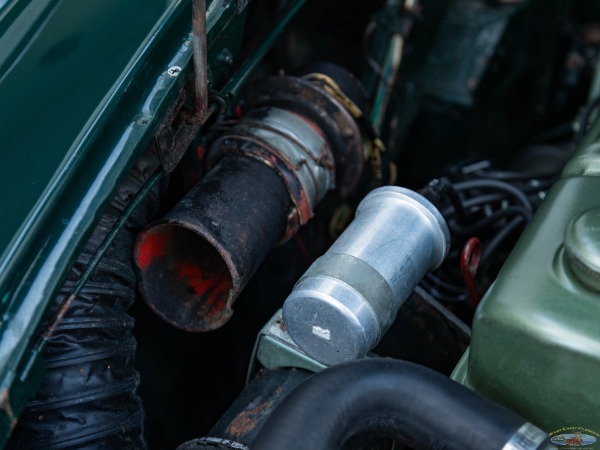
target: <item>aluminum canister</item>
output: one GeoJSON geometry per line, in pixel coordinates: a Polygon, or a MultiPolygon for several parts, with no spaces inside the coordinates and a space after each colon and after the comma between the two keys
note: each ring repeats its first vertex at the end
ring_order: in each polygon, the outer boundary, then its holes
{"type": "Polygon", "coordinates": [[[449,232],[443,217],[433,204],[416,192],[404,188],[388,186],[377,189],[368,194],[358,207],[355,219],[326,253],[316,260],[295,286],[283,307],[283,318],[289,334],[301,349],[316,360],[326,364],[334,364],[365,356],[378,342],[394,320],[400,307],[425,274],[441,265],[449,249],[449,232]]]}

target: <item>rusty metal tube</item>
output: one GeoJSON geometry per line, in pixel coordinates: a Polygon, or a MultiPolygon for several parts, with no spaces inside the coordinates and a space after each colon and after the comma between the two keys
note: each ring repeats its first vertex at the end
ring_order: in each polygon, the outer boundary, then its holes
{"type": "Polygon", "coordinates": [[[206,0],[193,0],[192,5],[192,43],[193,57],[194,77],[195,99],[195,118],[198,123],[202,123],[208,112],[208,73],[207,50],[206,10],[206,0]]]}
{"type": "Polygon", "coordinates": [[[153,224],[139,235],[134,251],[134,256],[140,278],[140,289],[145,300],[161,317],[178,328],[199,332],[213,330],[223,325],[232,315],[232,304],[271,248],[279,241],[284,241],[296,232],[298,227],[312,217],[314,206],[334,184],[334,160],[328,142],[318,127],[305,117],[279,108],[263,108],[253,112],[215,141],[209,150],[208,164],[213,168],[180,202],[166,217],[153,224]]]}
{"type": "Polygon", "coordinates": [[[275,171],[257,160],[236,155],[232,155],[222,159],[183,199],[168,215],[140,234],[134,252],[135,261],[141,277],[140,289],[145,300],[159,316],[176,327],[190,331],[208,331],[219,327],[227,321],[233,313],[231,304],[272,247],[284,232],[291,202],[284,184],[275,171]]]}
{"type": "MultiPolygon", "coordinates": [[[[209,172],[165,218],[153,224],[139,235],[134,251],[134,258],[138,271],[142,296],[159,315],[178,328],[198,332],[213,330],[223,325],[233,313],[232,305],[271,248],[278,242],[284,242],[312,217],[315,207],[328,191],[335,188],[340,196],[347,196],[357,184],[363,165],[363,145],[361,132],[346,102],[339,101],[340,94],[333,95],[317,80],[281,76],[268,78],[254,85],[246,105],[249,111],[239,122],[228,122],[208,149],[206,162],[209,172]]],[[[342,67],[334,71],[345,85],[357,83],[342,67]]]]}

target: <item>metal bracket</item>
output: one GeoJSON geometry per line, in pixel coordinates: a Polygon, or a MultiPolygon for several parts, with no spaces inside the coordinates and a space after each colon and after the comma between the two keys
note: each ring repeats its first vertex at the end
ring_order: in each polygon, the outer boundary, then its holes
{"type": "Polygon", "coordinates": [[[209,111],[208,96],[207,30],[206,25],[206,0],[192,0],[192,51],[193,73],[193,94],[195,111],[191,113],[183,109],[187,89],[183,89],[174,103],[169,110],[155,137],[155,144],[162,166],[166,172],[172,172],[175,168],[193,139],[199,131],[201,126],[214,111],[209,111]],[[173,125],[180,115],[183,120],[174,129],[173,125]]]}
{"type": "Polygon", "coordinates": [[[294,342],[286,331],[282,316],[282,311],[280,308],[260,331],[255,344],[248,371],[247,378],[247,382],[249,382],[261,365],[269,370],[284,367],[292,367],[305,369],[313,372],[317,372],[327,367],[327,366],[313,359],[302,351],[294,342]]]}
{"type": "Polygon", "coordinates": [[[202,123],[206,120],[208,113],[208,72],[207,49],[206,9],[206,0],[193,0],[192,5],[192,46],[193,54],[195,106],[196,110],[192,122],[197,123],[202,123]]]}
{"type": "Polygon", "coordinates": [[[201,124],[190,124],[183,120],[179,120],[178,117],[184,106],[185,101],[188,96],[187,89],[182,89],[177,97],[166,113],[165,118],[159,126],[154,137],[154,144],[160,159],[161,165],[168,174],[173,171],[181,159],[194,138],[201,128],[201,124]]]}

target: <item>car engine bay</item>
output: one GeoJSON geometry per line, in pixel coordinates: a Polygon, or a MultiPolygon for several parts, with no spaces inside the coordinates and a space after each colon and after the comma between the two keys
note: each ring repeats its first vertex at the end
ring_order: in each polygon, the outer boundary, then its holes
{"type": "MultiPolygon", "coordinates": [[[[27,345],[43,361],[44,369],[37,388],[12,405],[5,448],[96,448],[305,450],[516,450],[600,447],[600,150],[600,5],[590,0],[385,0],[374,1],[230,0],[162,2],[185,10],[192,30],[160,74],[171,94],[160,101],[162,113],[123,119],[147,130],[148,137],[105,203],[89,202],[95,218],[65,271],[27,345]]],[[[168,90],[161,88],[138,87],[145,95],[168,90]]]]}

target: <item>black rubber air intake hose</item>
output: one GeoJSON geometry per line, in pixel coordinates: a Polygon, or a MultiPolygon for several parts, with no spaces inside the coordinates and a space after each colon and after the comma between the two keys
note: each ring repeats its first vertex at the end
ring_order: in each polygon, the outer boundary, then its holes
{"type": "Polygon", "coordinates": [[[459,384],[428,368],[404,361],[380,358],[367,358],[331,367],[311,377],[294,390],[273,413],[252,445],[252,450],[337,450],[351,437],[364,433],[371,433],[396,439],[415,449],[429,450],[528,450],[552,448],[546,434],[513,412],[482,397],[459,384]]]}
{"type": "MultiPolygon", "coordinates": [[[[139,375],[133,366],[136,347],[136,342],[132,332],[135,321],[127,313],[135,298],[136,280],[131,261],[134,236],[146,223],[158,203],[158,195],[154,189],[133,212],[127,224],[118,234],[102,260],[68,310],[64,318],[46,345],[44,356],[47,372],[41,387],[34,400],[28,403],[7,446],[12,449],[39,448],[47,449],[146,448],[143,436],[143,410],[141,401],[135,392],[139,382],[139,375]]],[[[158,160],[150,154],[139,161],[119,190],[91,235],[49,311],[50,320],[87,267],[96,251],[127,205],[158,166],[158,160]]]]}

